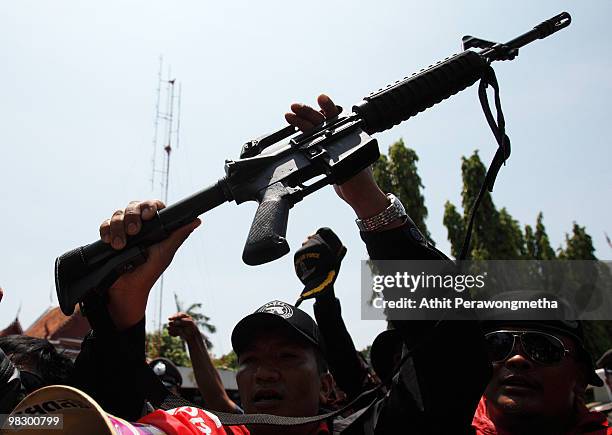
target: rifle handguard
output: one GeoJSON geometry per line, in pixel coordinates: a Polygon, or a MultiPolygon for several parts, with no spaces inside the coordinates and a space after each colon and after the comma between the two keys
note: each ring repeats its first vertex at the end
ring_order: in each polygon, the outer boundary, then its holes
{"type": "Polygon", "coordinates": [[[284,194],[286,191],[282,185],[273,185],[268,188],[260,202],[252,223],[244,249],[242,257],[243,261],[248,265],[258,265],[266,263],[279,258],[289,252],[290,248],[285,238],[287,229],[289,210],[292,204],[285,198],[284,194]]]}
{"type": "Polygon", "coordinates": [[[361,116],[365,125],[364,130],[370,134],[386,130],[431,107],[470,86],[480,79],[488,64],[484,57],[473,51],[464,51],[395,83],[364,98],[363,101],[354,106],[352,110],[361,116]]]}

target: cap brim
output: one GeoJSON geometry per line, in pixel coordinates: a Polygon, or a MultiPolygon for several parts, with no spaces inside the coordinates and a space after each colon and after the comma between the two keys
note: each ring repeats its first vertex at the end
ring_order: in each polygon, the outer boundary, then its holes
{"type": "Polygon", "coordinates": [[[284,318],[274,314],[263,312],[257,312],[243,318],[235,327],[232,332],[231,339],[233,350],[238,356],[251,341],[257,332],[267,329],[272,325],[289,328],[293,332],[297,333],[299,337],[303,338],[318,349],[322,349],[316,341],[284,318]]]}

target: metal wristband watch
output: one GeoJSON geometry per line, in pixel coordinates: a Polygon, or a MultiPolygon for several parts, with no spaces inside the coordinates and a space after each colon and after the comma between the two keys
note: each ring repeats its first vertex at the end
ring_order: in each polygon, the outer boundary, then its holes
{"type": "Polygon", "coordinates": [[[391,204],[382,212],[374,216],[364,219],[356,219],[356,223],[360,231],[376,231],[384,227],[399,218],[403,218],[407,216],[406,212],[402,203],[395,195],[388,193],[387,196],[391,204]]]}

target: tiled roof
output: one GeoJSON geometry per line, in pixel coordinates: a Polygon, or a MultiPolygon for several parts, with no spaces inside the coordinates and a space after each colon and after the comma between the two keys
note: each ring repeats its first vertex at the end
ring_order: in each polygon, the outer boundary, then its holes
{"type": "Polygon", "coordinates": [[[0,332],[0,337],[2,337],[10,335],[19,335],[23,334],[23,329],[17,317],[11,324],[1,331],[0,332]]]}
{"type": "Polygon", "coordinates": [[[90,328],[86,319],[82,316],[78,308],[72,316],[66,317],[61,311],[59,307],[48,308],[30,327],[25,330],[24,335],[40,338],[53,339],[68,337],[82,338],[90,328]],[[66,335],[69,328],[70,332],[66,335]]]}

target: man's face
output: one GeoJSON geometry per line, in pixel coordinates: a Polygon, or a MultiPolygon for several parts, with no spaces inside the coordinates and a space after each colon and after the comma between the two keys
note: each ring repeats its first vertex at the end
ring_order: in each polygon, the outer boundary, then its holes
{"type": "Polygon", "coordinates": [[[238,359],[239,367],[236,378],[243,408],[248,413],[263,413],[284,416],[312,416],[318,413],[319,405],[324,403],[331,390],[331,378],[329,374],[319,375],[314,348],[287,327],[257,332],[248,345],[240,354],[238,359]]]}
{"type": "MultiPolygon", "coordinates": [[[[561,335],[551,334],[560,339],[569,353],[562,357],[559,363],[552,365],[545,365],[531,360],[525,353],[518,337],[515,338],[514,348],[510,356],[504,361],[493,363],[493,375],[484,395],[487,400],[487,406],[490,416],[494,422],[498,419],[534,416],[564,418],[571,414],[578,393],[585,388],[584,382],[579,382],[583,378],[581,365],[575,360],[576,352],[576,346],[573,340],[561,335]]],[[[516,331],[525,330],[520,328],[507,328],[516,331]]]]}

